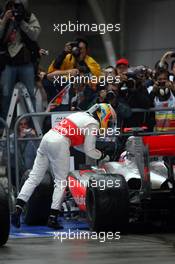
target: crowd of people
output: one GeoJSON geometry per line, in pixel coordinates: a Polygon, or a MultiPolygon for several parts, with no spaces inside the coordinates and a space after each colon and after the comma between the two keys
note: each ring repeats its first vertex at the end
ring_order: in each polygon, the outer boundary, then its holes
{"type": "MultiPolygon", "coordinates": [[[[24,118],[19,121],[18,136],[21,140],[28,137],[28,141],[22,141],[19,145],[19,167],[21,176],[28,169],[32,169],[17,199],[16,210],[12,218],[12,222],[16,227],[20,227],[20,217],[23,208],[35,189],[43,178],[49,166],[51,167],[54,177],[55,186],[48,225],[53,228],[61,228],[56,218],[60,213],[64,190],[60,188],[60,179],[65,180],[69,171],[70,153],[70,148],[76,146],[82,146],[86,155],[95,160],[103,160],[107,157],[111,159],[110,153],[115,153],[115,160],[119,159],[126,141],[125,137],[117,137],[115,149],[107,149],[106,144],[103,150],[97,147],[96,137],[86,134],[76,134],[72,136],[69,132],[64,136],[59,132],[69,128],[77,129],[89,127],[90,131],[94,128],[107,128],[111,117],[115,118],[116,126],[121,132],[124,128],[143,127],[148,131],[168,132],[175,131],[175,108],[175,58],[175,53],[171,51],[166,52],[155,65],[153,69],[146,65],[133,66],[125,57],[114,59],[116,65],[108,65],[102,66],[90,55],[88,41],[80,37],[66,43],[63,49],[58,50],[58,56],[43,70],[41,57],[48,53],[39,46],[38,39],[41,31],[41,27],[38,18],[30,10],[27,0],[11,0],[4,3],[0,16],[0,108],[1,117],[6,120],[14,87],[17,82],[22,82],[27,89],[35,111],[55,111],[59,112],[63,111],[78,112],[71,114],[51,130],[50,116],[41,123],[44,136],[40,144],[32,138],[38,136],[30,119],[24,118]],[[92,115],[88,109],[92,109],[97,106],[92,115]],[[146,111],[151,108],[156,108],[155,112],[146,111]]],[[[15,185],[14,133],[10,133],[10,140],[12,184],[15,185]]]]}
{"type": "Polygon", "coordinates": [[[86,110],[95,103],[111,103],[117,114],[117,123],[118,127],[135,127],[146,126],[149,131],[173,131],[175,127],[174,119],[175,121],[174,111],[169,110],[165,111],[158,111],[150,113],[138,112],[132,113],[132,109],[137,108],[147,109],[152,108],[170,108],[175,106],[175,86],[174,69],[175,61],[171,59],[175,56],[173,52],[167,52],[162,56],[161,60],[157,62],[154,69],[144,65],[132,67],[127,59],[123,58],[117,60],[115,66],[109,65],[103,69],[88,53],[88,43],[82,39],[77,39],[75,43],[78,52],[78,56],[73,53],[72,43],[66,43],[64,51],[53,61],[49,68],[47,73],[41,73],[42,82],[48,97],[48,101],[52,100],[58,94],[59,101],[55,101],[55,107],[52,108],[52,111],[69,111],[86,110]],[[66,90],[67,83],[62,86],[58,80],[60,76],[73,78],[76,81],[66,90]],[[89,78],[81,79],[82,75],[89,78]],[[94,76],[97,77],[94,83],[94,76]],[[171,70],[169,69],[171,65],[171,70]]]}
{"type": "MultiPolygon", "coordinates": [[[[40,64],[41,57],[45,54],[44,50],[40,48],[37,41],[41,30],[40,24],[37,17],[30,11],[27,0],[7,0],[0,16],[0,63],[1,85],[1,117],[6,118],[10,101],[15,84],[20,81],[24,83],[30,95],[35,110],[38,111],[37,103],[36,90],[40,95],[43,106],[38,109],[41,111],[46,109],[50,111],[73,111],[86,110],[96,103],[108,103],[112,105],[117,114],[117,126],[120,128],[146,126],[148,131],[171,131],[175,130],[175,112],[171,110],[161,111],[156,111],[155,113],[143,112],[135,112],[133,113],[131,109],[137,108],[148,109],[153,107],[158,108],[175,107],[175,67],[174,52],[170,51],[166,52],[156,64],[154,69],[144,65],[133,67],[126,58],[118,58],[115,65],[107,65],[103,68],[89,53],[88,42],[82,38],[78,38],[74,41],[66,43],[64,49],[58,53],[57,57],[53,59],[47,70],[43,70],[40,64]]],[[[46,119],[44,123],[45,132],[50,129],[46,119]]]]}

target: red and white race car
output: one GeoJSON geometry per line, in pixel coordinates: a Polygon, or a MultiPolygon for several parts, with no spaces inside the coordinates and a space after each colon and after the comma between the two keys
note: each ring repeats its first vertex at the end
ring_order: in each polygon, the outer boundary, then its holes
{"type": "MultiPolygon", "coordinates": [[[[67,179],[67,185],[64,205],[64,209],[71,215],[78,211],[86,213],[91,229],[97,231],[126,231],[129,223],[143,223],[155,220],[167,219],[175,223],[175,182],[173,166],[173,158],[175,155],[175,134],[161,134],[147,133],[136,129],[132,131],[126,142],[125,147],[126,151],[119,161],[105,162],[89,168],[69,172],[67,179]]],[[[49,213],[53,190],[53,180],[50,173],[47,173],[43,181],[36,189],[29,201],[27,207],[25,219],[26,224],[33,225],[41,225],[46,224],[49,213]]],[[[28,172],[23,176],[23,182],[28,176],[28,172]]]]}
{"type": "Polygon", "coordinates": [[[172,158],[175,154],[175,135],[171,134],[164,135],[151,133],[152,135],[141,136],[142,132],[136,132],[133,136],[129,137],[126,143],[126,156],[119,161],[105,162],[96,167],[92,167],[87,170],[77,170],[69,173],[67,178],[69,187],[68,191],[73,198],[80,211],[85,211],[92,230],[99,231],[110,231],[116,230],[125,231],[129,222],[135,222],[139,221],[146,222],[150,220],[165,218],[172,219],[175,215],[175,183],[172,158]],[[166,157],[165,159],[160,160],[160,157],[166,157]],[[158,157],[156,161],[155,157],[158,157]]]}

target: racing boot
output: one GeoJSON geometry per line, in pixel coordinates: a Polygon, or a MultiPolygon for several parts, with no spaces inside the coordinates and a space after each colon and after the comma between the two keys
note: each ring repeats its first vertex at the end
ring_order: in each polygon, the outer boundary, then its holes
{"type": "Polygon", "coordinates": [[[21,213],[23,212],[23,207],[25,204],[25,202],[19,199],[17,199],[16,207],[15,211],[11,216],[11,224],[17,228],[20,228],[21,225],[20,220],[21,213]]]}
{"type": "Polygon", "coordinates": [[[58,217],[58,216],[62,213],[58,210],[51,209],[51,211],[50,215],[48,219],[48,224],[47,222],[48,227],[52,228],[56,230],[61,229],[64,227],[62,226],[61,226],[57,219],[58,217]]]}

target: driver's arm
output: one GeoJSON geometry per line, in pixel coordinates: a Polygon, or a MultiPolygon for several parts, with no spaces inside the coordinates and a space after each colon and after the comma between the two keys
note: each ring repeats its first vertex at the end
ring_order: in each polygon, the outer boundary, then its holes
{"type": "Polygon", "coordinates": [[[100,150],[96,149],[96,136],[99,128],[98,126],[94,124],[90,124],[89,126],[88,124],[88,129],[86,131],[84,145],[84,150],[85,154],[91,158],[96,159],[100,159],[102,156],[102,152],[100,150]]]}

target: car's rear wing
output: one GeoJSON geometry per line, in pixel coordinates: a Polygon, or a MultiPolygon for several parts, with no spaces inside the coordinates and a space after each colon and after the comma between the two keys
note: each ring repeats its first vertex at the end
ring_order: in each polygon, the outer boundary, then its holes
{"type": "Polygon", "coordinates": [[[148,146],[149,154],[151,156],[175,156],[175,134],[171,135],[159,135],[143,136],[143,143],[148,146]]]}
{"type": "MultiPolygon", "coordinates": [[[[119,135],[122,136],[135,136],[133,140],[134,140],[134,151],[135,161],[141,176],[142,185],[140,192],[142,199],[150,199],[151,191],[150,170],[149,166],[150,162],[149,157],[152,156],[164,156],[168,157],[168,180],[172,183],[173,187],[173,191],[175,194],[175,178],[174,174],[173,169],[172,157],[175,156],[175,131],[171,131],[159,132],[155,131],[151,132],[146,132],[147,127],[138,127],[136,128],[128,128],[119,135]]],[[[175,108],[152,108],[150,109],[132,109],[133,112],[147,112],[168,111],[175,111],[175,108]]]]}
{"type": "MultiPolygon", "coordinates": [[[[151,132],[147,132],[147,127],[143,126],[143,127],[124,128],[120,135],[123,136],[127,136],[127,137],[132,135],[137,136],[142,136],[143,142],[144,144],[148,146],[148,148],[150,156],[175,156],[175,130],[169,131],[160,132],[156,131],[151,132]]],[[[174,111],[175,113],[175,107],[173,108],[160,108],[140,109],[132,109],[133,114],[134,113],[139,112],[150,113],[148,112],[168,111],[174,111]]]]}

